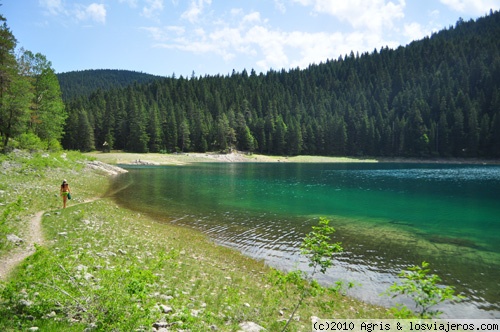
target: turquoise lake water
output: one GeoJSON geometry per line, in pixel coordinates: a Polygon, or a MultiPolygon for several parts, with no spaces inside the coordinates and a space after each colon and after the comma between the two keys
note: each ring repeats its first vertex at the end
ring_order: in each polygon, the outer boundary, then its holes
{"type": "Polygon", "coordinates": [[[118,203],[131,209],[152,214],[162,222],[179,224],[202,231],[221,244],[235,248],[250,256],[265,260],[270,265],[285,270],[300,268],[307,271],[307,265],[297,252],[304,235],[318,222],[318,216],[328,217],[336,230],[335,240],[342,242],[345,251],[336,258],[336,263],[320,281],[328,285],[340,280],[354,282],[357,286],[347,292],[353,296],[375,303],[391,305],[393,300],[379,295],[396,280],[396,276],[403,268],[426,261],[430,262],[434,272],[441,276],[445,284],[451,285],[468,298],[463,303],[442,305],[443,317],[458,318],[500,318],[500,166],[380,163],[315,164],[304,163],[205,163],[185,166],[124,166],[129,172],[116,178],[109,192],[120,190],[113,195],[118,203]]]}

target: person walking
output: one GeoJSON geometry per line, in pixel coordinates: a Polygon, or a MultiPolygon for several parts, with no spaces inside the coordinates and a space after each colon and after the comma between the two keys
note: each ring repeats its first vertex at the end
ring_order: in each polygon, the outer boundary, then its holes
{"type": "Polygon", "coordinates": [[[72,198],[71,197],[70,195],[71,191],[69,185],[66,179],[62,182],[60,189],[60,194],[62,198],[63,202],[63,208],[66,208],[67,200],[72,198]]]}

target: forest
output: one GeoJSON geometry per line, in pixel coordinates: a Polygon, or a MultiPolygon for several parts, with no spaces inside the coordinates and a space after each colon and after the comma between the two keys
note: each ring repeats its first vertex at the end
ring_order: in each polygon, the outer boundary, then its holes
{"type": "Polygon", "coordinates": [[[277,155],[371,156],[491,158],[500,158],[500,12],[491,10],[488,15],[469,21],[459,20],[453,25],[422,39],[396,49],[385,47],[361,54],[353,53],[304,68],[273,70],[263,73],[244,69],[227,75],[179,77],[137,77],[139,73],[110,71],[89,71],[58,74],[66,115],[61,142],[63,148],[73,150],[115,149],[133,152],[228,152],[232,150],[277,155]]]}

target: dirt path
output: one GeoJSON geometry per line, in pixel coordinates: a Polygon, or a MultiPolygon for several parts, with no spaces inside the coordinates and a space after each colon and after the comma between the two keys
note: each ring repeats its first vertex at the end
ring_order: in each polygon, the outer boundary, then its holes
{"type": "MultiPolygon", "coordinates": [[[[17,248],[0,258],[0,280],[6,280],[14,268],[27,257],[31,255],[35,252],[35,244],[43,245],[45,240],[43,235],[41,222],[45,211],[39,211],[31,218],[28,227],[27,236],[23,239],[23,243],[17,248]]],[[[97,200],[100,198],[94,198],[75,204],[71,205],[71,207],[92,202],[97,200]]]]}
{"type": "Polygon", "coordinates": [[[35,214],[31,219],[28,226],[28,230],[27,235],[23,240],[21,246],[15,249],[7,255],[0,258],[0,280],[5,280],[13,269],[16,266],[23,260],[35,252],[35,243],[41,245],[44,243],[44,239],[41,227],[41,222],[44,211],[40,211],[35,214]]]}

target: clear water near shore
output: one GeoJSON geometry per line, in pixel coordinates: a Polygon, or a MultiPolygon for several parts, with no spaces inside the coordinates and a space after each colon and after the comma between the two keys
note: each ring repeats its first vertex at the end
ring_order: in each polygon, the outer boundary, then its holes
{"type": "Polygon", "coordinates": [[[469,299],[462,303],[444,306],[445,317],[460,318],[500,318],[500,166],[413,164],[372,164],[228,163],[202,163],[186,166],[127,166],[129,173],[117,176],[112,189],[125,187],[115,195],[116,201],[126,207],[155,215],[160,220],[192,227],[205,233],[221,244],[233,247],[253,257],[266,260],[270,265],[286,270],[298,268],[308,270],[298,254],[298,248],[304,236],[317,221],[319,216],[329,217],[337,231],[334,237],[342,242],[345,252],[337,256],[337,263],[321,281],[328,284],[341,280],[353,282],[358,285],[348,293],[369,302],[390,305],[390,298],[379,296],[393,281],[402,268],[427,260],[447,284],[454,286],[469,299]]]}

